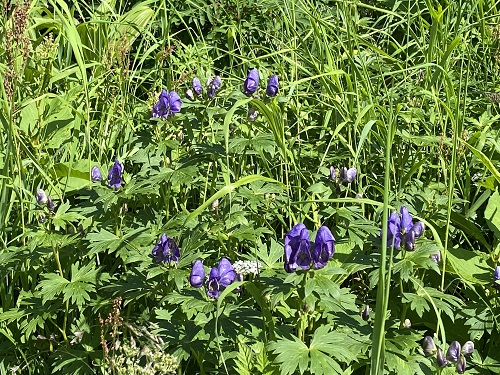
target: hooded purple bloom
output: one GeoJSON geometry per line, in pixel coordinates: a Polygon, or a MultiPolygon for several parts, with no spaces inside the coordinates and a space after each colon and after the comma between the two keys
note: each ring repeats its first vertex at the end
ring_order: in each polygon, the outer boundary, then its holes
{"type": "Polygon", "coordinates": [[[194,77],[196,78],[193,78],[192,86],[193,90],[197,95],[201,95],[203,91],[203,88],[200,81],[198,77],[194,77]]]}
{"type": "Polygon", "coordinates": [[[199,288],[203,285],[205,278],[205,270],[202,261],[198,259],[199,260],[196,260],[192,267],[192,269],[189,277],[189,281],[192,287],[199,288]]]}
{"type": "Polygon", "coordinates": [[[430,336],[425,336],[422,345],[423,351],[424,349],[425,356],[429,356],[435,353],[436,349],[436,346],[432,337],[430,336]]]}
{"type": "Polygon", "coordinates": [[[157,263],[162,263],[160,262],[168,263],[172,262],[178,263],[180,256],[180,251],[175,239],[167,237],[164,232],[161,237],[159,242],[155,246],[152,251],[152,255],[157,263]]]}
{"type": "Polygon", "coordinates": [[[248,73],[243,85],[243,91],[245,95],[250,96],[257,91],[259,84],[259,78],[260,80],[259,73],[257,69],[258,68],[252,68],[248,73]]]}
{"type": "Polygon", "coordinates": [[[357,175],[357,169],[353,167],[348,169],[345,167],[343,167],[340,172],[340,178],[342,181],[350,183],[353,182],[357,175]]]}
{"type": "Polygon", "coordinates": [[[401,233],[404,234],[408,233],[412,228],[413,227],[412,218],[412,217],[408,210],[406,206],[402,206],[400,210],[401,216],[401,233]]]}
{"type": "Polygon", "coordinates": [[[303,270],[307,270],[310,266],[311,260],[310,247],[309,234],[304,224],[299,223],[290,230],[285,237],[284,252],[285,261],[284,266],[286,272],[294,272],[299,265],[303,270]]]}
{"type": "Polygon", "coordinates": [[[168,117],[170,104],[169,103],[169,95],[166,90],[163,89],[160,94],[157,102],[153,107],[152,112],[152,116],[155,118],[164,118],[168,117]]]}
{"type": "Polygon", "coordinates": [[[332,166],[330,166],[330,178],[332,181],[336,181],[337,175],[335,168],[332,166]]]}
{"type": "Polygon", "coordinates": [[[438,367],[442,368],[446,367],[449,363],[445,357],[440,347],[437,350],[436,362],[438,366],[438,367]]]}
{"type": "Polygon", "coordinates": [[[335,249],[335,240],[329,228],[325,226],[321,226],[318,231],[315,240],[313,252],[312,257],[315,269],[319,269],[324,267],[327,263],[330,258],[333,257],[335,249]]]}
{"type": "Polygon", "coordinates": [[[404,245],[406,250],[409,251],[413,251],[415,248],[415,234],[414,232],[410,230],[404,237],[404,245]]]}
{"type": "Polygon", "coordinates": [[[52,196],[48,196],[47,199],[47,207],[49,211],[53,212],[56,206],[51,197],[52,196]]]}
{"type": "Polygon", "coordinates": [[[117,160],[116,159],[108,174],[108,181],[109,179],[108,185],[109,187],[113,187],[117,189],[121,187],[123,171],[123,165],[117,160]]]}
{"type": "Polygon", "coordinates": [[[169,111],[170,111],[169,115],[174,116],[174,114],[180,112],[182,104],[181,100],[179,96],[175,91],[171,91],[168,95],[169,107],[169,111]]]}
{"type": "Polygon", "coordinates": [[[222,84],[221,78],[218,75],[214,77],[216,78],[209,78],[207,82],[207,86],[208,88],[207,93],[208,97],[212,99],[213,98],[215,97],[217,92],[220,88],[222,84]]]}
{"type": "Polygon", "coordinates": [[[167,91],[163,89],[159,96],[157,103],[153,106],[152,115],[155,118],[166,118],[169,116],[174,116],[174,114],[179,112],[181,108],[182,104],[181,100],[178,94],[174,90],[167,94],[167,91]]]}
{"type": "Polygon", "coordinates": [[[36,192],[36,200],[39,205],[43,205],[47,203],[48,199],[46,194],[44,190],[42,189],[37,189],[36,192]]]}
{"type": "Polygon", "coordinates": [[[419,238],[424,233],[425,229],[425,225],[423,222],[419,221],[413,225],[411,229],[415,234],[415,238],[419,238]]]}
{"type": "Polygon", "coordinates": [[[91,181],[94,182],[98,182],[102,181],[102,175],[100,170],[98,166],[97,165],[91,168],[91,181]]]}
{"type": "Polygon", "coordinates": [[[214,298],[218,298],[221,292],[235,280],[236,274],[230,262],[227,258],[222,258],[219,262],[218,266],[212,268],[209,275],[209,279],[207,285],[207,296],[214,298]]]}
{"type": "Polygon", "coordinates": [[[495,288],[500,289],[500,266],[497,266],[494,272],[493,277],[494,286],[495,288]]]}
{"type": "Polygon", "coordinates": [[[457,362],[460,356],[461,352],[461,346],[459,342],[457,341],[453,341],[450,345],[447,351],[446,356],[447,359],[453,362],[457,362]]]}
{"type": "Polygon", "coordinates": [[[464,374],[464,373],[466,369],[466,360],[464,356],[460,356],[460,357],[456,365],[456,369],[458,374],[464,374]]]}
{"type": "Polygon", "coordinates": [[[267,96],[272,97],[276,96],[278,91],[278,78],[276,74],[273,74],[269,79],[266,91],[267,96]]]}
{"type": "Polygon", "coordinates": [[[394,241],[394,248],[399,249],[401,241],[400,229],[401,227],[401,218],[397,212],[392,212],[389,218],[388,223],[388,230],[387,245],[388,247],[392,246],[394,241]]]}

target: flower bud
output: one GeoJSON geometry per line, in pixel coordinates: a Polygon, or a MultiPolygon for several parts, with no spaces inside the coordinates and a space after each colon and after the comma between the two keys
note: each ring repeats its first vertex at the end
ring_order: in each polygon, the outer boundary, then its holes
{"type": "Polygon", "coordinates": [[[436,360],[438,367],[443,368],[447,366],[449,362],[446,359],[441,349],[442,348],[437,348],[437,353],[436,360]]]}
{"type": "Polygon", "coordinates": [[[370,310],[369,305],[365,305],[365,308],[360,312],[361,316],[364,321],[368,321],[370,317],[370,310]]]}
{"type": "Polygon", "coordinates": [[[102,181],[102,175],[100,170],[98,166],[96,165],[97,166],[93,166],[91,170],[91,181],[94,182],[98,182],[102,181]]]}
{"type": "Polygon", "coordinates": [[[47,198],[47,207],[49,210],[49,211],[53,212],[56,206],[51,197],[49,195],[47,198]]]}
{"type": "Polygon", "coordinates": [[[410,319],[406,318],[403,324],[403,328],[409,329],[410,327],[411,329],[411,323],[410,319]]]}
{"type": "Polygon", "coordinates": [[[431,260],[438,264],[441,262],[441,256],[439,250],[437,253],[433,254],[432,254],[429,256],[431,260]]]}
{"type": "Polygon", "coordinates": [[[466,369],[466,360],[464,356],[460,356],[459,360],[457,361],[456,368],[458,374],[464,374],[464,373],[466,369]]]}
{"type": "Polygon", "coordinates": [[[36,200],[39,205],[43,205],[47,203],[48,199],[46,194],[44,190],[42,189],[37,189],[36,192],[36,200]]]}
{"type": "Polygon", "coordinates": [[[196,77],[193,79],[192,86],[193,90],[197,95],[201,95],[203,91],[203,89],[200,81],[198,77],[196,77]]]}
{"type": "Polygon", "coordinates": [[[245,95],[250,96],[257,91],[259,84],[259,78],[260,80],[259,73],[257,69],[258,68],[252,68],[248,73],[243,85],[243,91],[245,95]]]}
{"type": "Polygon", "coordinates": [[[336,169],[332,166],[330,166],[330,178],[332,181],[336,181],[337,176],[336,169]]]}
{"type": "Polygon", "coordinates": [[[193,91],[191,89],[187,89],[189,90],[186,90],[185,94],[186,98],[190,100],[194,100],[195,99],[194,96],[193,91]]]}
{"type": "Polygon", "coordinates": [[[204,282],[205,278],[205,272],[204,267],[202,261],[198,259],[194,263],[189,277],[189,281],[192,287],[198,288],[202,286],[204,282]]]}
{"type": "Polygon", "coordinates": [[[462,347],[462,354],[467,355],[469,355],[473,353],[474,349],[474,343],[471,341],[467,341],[462,347]]]}
{"type": "Polygon", "coordinates": [[[38,217],[38,222],[42,224],[46,221],[46,218],[44,214],[40,213],[38,217]]]}
{"type": "Polygon", "coordinates": [[[461,347],[459,342],[457,341],[453,341],[450,345],[448,349],[446,354],[446,358],[452,362],[456,362],[459,360],[461,351],[461,347]]]}
{"type": "Polygon", "coordinates": [[[434,354],[436,351],[436,346],[432,337],[430,336],[426,336],[423,341],[422,345],[423,351],[424,349],[425,356],[429,356],[434,354]]]}
{"type": "Polygon", "coordinates": [[[266,91],[267,96],[271,97],[275,97],[277,95],[278,89],[278,78],[276,74],[273,74],[269,79],[266,91]]]}

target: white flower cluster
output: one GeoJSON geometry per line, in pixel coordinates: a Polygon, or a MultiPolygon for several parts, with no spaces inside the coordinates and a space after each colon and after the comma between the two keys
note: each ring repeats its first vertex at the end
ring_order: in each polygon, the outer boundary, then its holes
{"type": "Polygon", "coordinates": [[[255,275],[259,273],[262,268],[262,264],[261,263],[257,261],[245,260],[239,260],[235,262],[234,261],[233,267],[235,271],[237,274],[239,273],[243,275],[251,274],[251,273],[255,275]]]}

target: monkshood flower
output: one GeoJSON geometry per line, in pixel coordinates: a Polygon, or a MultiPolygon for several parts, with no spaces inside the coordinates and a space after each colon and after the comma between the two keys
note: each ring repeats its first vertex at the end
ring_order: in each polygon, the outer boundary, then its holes
{"type": "Polygon", "coordinates": [[[170,238],[164,233],[161,237],[159,242],[155,246],[152,251],[152,256],[153,254],[154,260],[158,263],[162,262],[167,263],[173,262],[178,263],[180,256],[180,251],[178,246],[174,238],[170,238]]]}
{"type": "Polygon", "coordinates": [[[36,190],[36,200],[39,205],[43,205],[47,203],[48,199],[48,198],[44,190],[39,188],[39,189],[36,190]]]}
{"type": "Polygon", "coordinates": [[[218,298],[223,290],[232,283],[233,283],[236,277],[236,274],[230,262],[227,258],[222,258],[219,262],[218,266],[212,268],[210,272],[209,277],[207,284],[207,296],[214,298],[218,298]]]}
{"type": "Polygon", "coordinates": [[[275,97],[277,95],[278,89],[278,78],[276,74],[273,74],[269,79],[266,91],[267,96],[271,97],[275,97]]]}
{"type": "Polygon", "coordinates": [[[189,281],[192,287],[198,288],[202,287],[205,280],[205,270],[202,261],[198,259],[194,263],[189,277],[189,281]]]}
{"type": "Polygon", "coordinates": [[[53,212],[56,206],[51,197],[52,196],[48,196],[47,199],[47,207],[49,211],[53,212]]]}
{"type": "Polygon", "coordinates": [[[260,80],[259,73],[257,69],[258,68],[252,68],[248,73],[243,85],[243,91],[245,95],[250,96],[257,91],[259,84],[259,78],[260,80]]]}
{"type": "Polygon", "coordinates": [[[442,368],[446,367],[449,363],[445,357],[440,347],[439,349],[438,347],[437,352],[436,360],[438,367],[442,368]]]}
{"type": "Polygon", "coordinates": [[[312,256],[314,267],[315,269],[319,269],[325,267],[329,259],[333,257],[335,249],[335,240],[329,228],[325,226],[321,226],[318,231],[315,240],[312,256]]]}
{"type": "Polygon", "coordinates": [[[92,167],[91,172],[91,181],[94,182],[98,182],[102,181],[102,175],[100,170],[98,166],[96,165],[92,167]]]}
{"type": "Polygon", "coordinates": [[[353,167],[348,169],[345,167],[343,167],[340,172],[340,179],[345,182],[352,183],[355,179],[357,175],[357,169],[353,167]]]}
{"type": "Polygon", "coordinates": [[[391,246],[394,241],[394,248],[398,250],[403,239],[406,250],[414,250],[415,239],[422,234],[424,229],[423,225],[418,224],[413,225],[412,221],[412,217],[406,206],[402,206],[400,210],[400,215],[396,212],[392,212],[388,221],[388,231],[387,246],[391,246]]]}
{"type": "Polygon", "coordinates": [[[166,118],[169,116],[174,116],[174,114],[180,112],[182,104],[181,100],[178,94],[174,90],[167,94],[167,91],[163,89],[160,94],[157,103],[153,106],[152,113],[153,118],[166,118]]]}
{"type": "Polygon", "coordinates": [[[430,336],[426,336],[423,340],[422,347],[424,351],[425,356],[429,356],[434,354],[436,351],[436,346],[432,337],[430,336]]]}
{"type": "Polygon", "coordinates": [[[220,76],[215,76],[215,78],[209,78],[207,81],[207,88],[208,86],[207,93],[208,97],[211,99],[215,97],[217,92],[220,88],[222,84],[222,82],[220,76]]]}
{"type": "Polygon", "coordinates": [[[461,346],[459,342],[457,341],[453,341],[450,345],[446,353],[446,358],[452,362],[456,362],[459,360],[461,353],[461,346]]]}
{"type": "Polygon", "coordinates": [[[473,353],[474,349],[474,344],[472,341],[468,341],[462,346],[462,350],[461,351],[463,355],[469,355],[473,353]]]}
{"type": "Polygon", "coordinates": [[[153,107],[152,112],[152,116],[155,118],[165,118],[168,116],[169,112],[169,96],[166,90],[163,89],[160,94],[157,102],[153,107]]]}
{"type": "Polygon", "coordinates": [[[108,174],[108,181],[109,179],[108,185],[109,187],[113,187],[117,189],[121,187],[123,172],[123,165],[117,160],[116,159],[108,174]]]}
{"type": "Polygon", "coordinates": [[[304,224],[299,223],[290,230],[285,237],[284,252],[284,259],[285,257],[284,267],[286,272],[293,272],[300,266],[304,271],[310,268],[311,259],[309,233],[304,224]]]}
{"type": "Polygon", "coordinates": [[[337,176],[336,169],[332,166],[330,166],[330,179],[335,182],[337,178],[337,176]]]}
{"type": "Polygon", "coordinates": [[[198,77],[194,77],[196,78],[193,78],[192,86],[193,90],[197,95],[201,95],[203,91],[203,87],[202,86],[199,78],[198,77]]]}
{"type": "Polygon", "coordinates": [[[460,357],[456,365],[456,369],[458,374],[464,374],[464,373],[466,369],[466,360],[464,356],[460,356],[460,357]]]}
{"type": "Polygon", "coordinates": [[[493,277],[494,287],[498,289],[500,289],[500,266],[497,266],[494,272],[493,277]]]}
{"type": "Polygon", "coordinates": [[[169,115],[174,116],[174,114],[180,112],[182,106],[182,102],[180,97],[179,96],[175,91],[171,91],[168,96],[169,106],[170,106],[169,111],[170,111],[169,115]]]}

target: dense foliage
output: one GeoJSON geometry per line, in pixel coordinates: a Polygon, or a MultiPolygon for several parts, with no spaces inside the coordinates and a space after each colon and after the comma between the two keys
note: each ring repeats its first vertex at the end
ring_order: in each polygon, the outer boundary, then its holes
{"type": "Polygon", "coordinates": [[[361,0],[253,0],[123,1],[4,0],[0,21],[1,121],[0,166],[0,374],[338,374],[492,374],[500,372],[500,194],[500,131],[499,122],[500,22],[497,2],[482,0],[361,0]]]}

